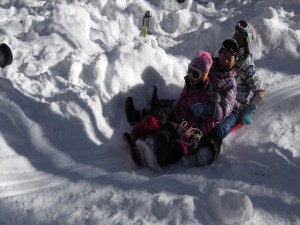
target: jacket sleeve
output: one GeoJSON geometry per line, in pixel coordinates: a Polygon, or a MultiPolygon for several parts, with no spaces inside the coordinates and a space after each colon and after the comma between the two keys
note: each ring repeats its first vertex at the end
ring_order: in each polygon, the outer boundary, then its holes
{"type": "Polygon", "coordinates": [[[248,82],[249,86],[250,89],[253,94],[251,98],[250,99],[250,104],[251,104],[256,108],[260,107],[263,103],[265,92],[265,88],[264,88],[262,83],[258,75],[256,73],[254,76],[250,78],[248,82]]]}
{"type": "Polygon", "coordinates": [[[236,98],[237,88],[236,90],[236,85],[233,85],[223,93],[220,95],[219,102],[210,102],[209,105],[210,117],[217,121],[218,122],[222,121],[224,119],[229,115],[230,115],[233,110],[235,104],[236,98]]]}

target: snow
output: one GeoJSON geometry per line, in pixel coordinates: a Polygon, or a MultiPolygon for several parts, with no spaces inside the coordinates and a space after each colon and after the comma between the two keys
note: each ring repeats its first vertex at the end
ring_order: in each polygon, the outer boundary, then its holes
{"type": "Polygon", "coordinates": [[[300,4],[299,0],[281,1],[231,0],[225,1],[187,0],[183,5],[174,0],[165,1],[147,0],[74,0],[70,1],[20,0],[1,0],[0,43],[5,42],[13,49],[14,63],[0,71],[0,225],[35,224],[79,225],[106,224],[143,224],[147,225],[188,224],[230,224],[263,225],[276,224],[293,225],[300,224],[300,159],[300,122],[299,118],[300,102],[300,4]],[[164,172],[156,172],[147,168],[139,168],[134,165],[121,138],[122,132],[131,130],[124,116],[124,101],[127,96],[132,96],[138,108],[145,107],[147,90],[153,84],[157,85],[159,98],[175,98],[180,93],[187,65],[198,48],[217,52],[222,41],[232,35],[235,23],[241,19],[247,19],[255,25],[258,35],[253,51],[258,72],[267,90],[265,103],[257,112],[253,123],[230,134],[225,140],[218,160],[210,166],[201,168],[186,168],[180,163],[164,168],[164,172]],[[140,36],[143,15],[148,10],[152,12],[153,33],[145,38],[140,36]]]}
{"type": "Polygon", "coordinates": [[[225,224],[241,224],[253,218],[253,207],[250,198],[244,193],[240,192],[236,190],[224,189],[219,189],[215,188],[209,196],[208,201],[208,208],[212,216],[218,220],[218,223],[225,224]]]}

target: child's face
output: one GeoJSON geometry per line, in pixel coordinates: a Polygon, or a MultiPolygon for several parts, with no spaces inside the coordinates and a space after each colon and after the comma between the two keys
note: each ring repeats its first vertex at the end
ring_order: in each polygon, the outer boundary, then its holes
{"type": "Polygon", "coordinates": [[[199,83],[201,79],[197,79],[191,78],[193,77],[189,75],[189,80],[191,85],[194,86],[198,84],[199,83]]]}
{"type": "Polygon", "coordinates": [[[203,73],[200,69],[193,66],[189,64],[188,67],[187,75],[189,76],[189,80],[191,85],[193,86],[199,84],[201,80],[202,81],[205,81],[207,79],[208,75],[208,73],[203,73]]]}
{"type": "Polygon", "coordinates": [[[236,56],[234,55],[229,51],[225,49],[222,49],[219,56],[219,63],[221,67],[226,68],[231,68],[235,65],[236,61],[236,56]]]}

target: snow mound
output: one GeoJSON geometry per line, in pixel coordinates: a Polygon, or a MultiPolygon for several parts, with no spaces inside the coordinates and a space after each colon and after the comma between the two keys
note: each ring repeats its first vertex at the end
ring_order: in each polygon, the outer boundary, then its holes
{"type": "Polygon", "coordinates": [[[150,197],[147,201],[142,201],[133,207],[129,209],[128,216],[134,218],[144,218],[137,220],[135,224],[198,224],[194,217],[194,212],[196,207],[194,203],[194,199],[190,196],[185,195],[183,196],[174,196],[169,194],[163,193],[158,193],[160,194],[155,194],[150,197]]]}
{"type": "Polygon", "coordinates": [[[231,189],[227,189],[215,188],[210,195],[208,199],[208,209],[211,215],[223,224],[229,225],[230,224],[241,224],[252,219],[253,213],[253,206],[249,196],[242,192],[235,190],[231,189]]]}

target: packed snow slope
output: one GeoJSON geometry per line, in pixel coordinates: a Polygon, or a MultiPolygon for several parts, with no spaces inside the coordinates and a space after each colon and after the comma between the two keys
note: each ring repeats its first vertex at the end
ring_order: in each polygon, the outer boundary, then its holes
{"type": "Polygon", "coordinates": [[[226,1],[188,0],[181,5],[174,0],[50,0],[2,0],[0,6],[0,41],[8,44],[13,49],[14,63],[0,71],[0,225],[39,224],[72,225],[116,224],[163,225],[201,224],[206,225],[224,224],[269,225],[279,224],[290,225],[300,224],[300,122],[299,118],[300,104],[300,0],[230,0],[226,1]],[[138,108],[145,106],[147,90],[151,85],[157,85],[159,98],[176,98],[181,91],[188,62],[198,49],[216,52],[225,38],[231,37],[236,21],[246,19],[255,25],[258,35],[253,51],[257,68],[267,92],[264,104],[257,112],[253,123],[230,134],[225,140],[220,157],[212,166],[201,168],[184,168],[181,163],[165,168],[164,172],[157,173],[145,168],[138,168],[133,164],[121,139],[122,133],[131,129],[126,121],[124,113],[124,99],[132,95],[138,108]],[[152,11],[152,34],[145,38],[140,36],[142,19],[146,11],[152,11]]]}

